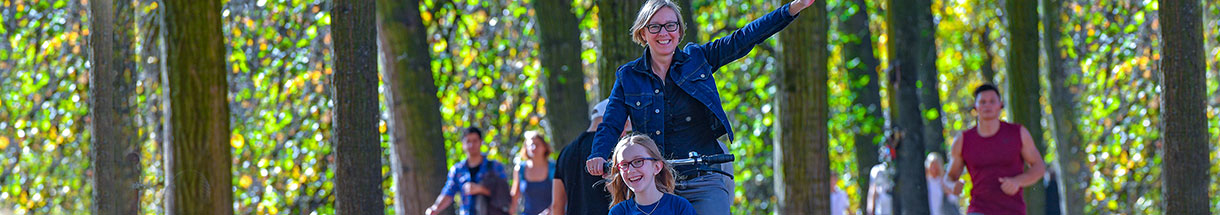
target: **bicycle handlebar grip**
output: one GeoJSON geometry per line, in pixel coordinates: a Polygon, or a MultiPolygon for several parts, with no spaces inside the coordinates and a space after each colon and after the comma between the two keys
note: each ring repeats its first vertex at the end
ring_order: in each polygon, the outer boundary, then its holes
{"type": "Polygon", "coordinates": [[[711,155],[704,158],[703,159],[706,163],[711,164],[727,163],[732,162],[735,160],[735,156],[732,154],[719,154],[717,155],[711,155]]]}

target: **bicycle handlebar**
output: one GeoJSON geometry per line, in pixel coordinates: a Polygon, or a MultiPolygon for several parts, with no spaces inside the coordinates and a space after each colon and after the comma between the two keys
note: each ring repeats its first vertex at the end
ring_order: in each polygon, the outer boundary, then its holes
{"type": "MultiPolygon", "coordinates": [[[[693,166],[710,165],[726,163],[735,161],[735,155],[731,154],[700,155],[695,152],[690,152],[688,158],[680,159],[663,160],[668,164],[674,166],[693,166]]],[[[606,174],[609,173],[614,164],[611,162],[607,162],[603,165],[603,169],[606,174]]]]}

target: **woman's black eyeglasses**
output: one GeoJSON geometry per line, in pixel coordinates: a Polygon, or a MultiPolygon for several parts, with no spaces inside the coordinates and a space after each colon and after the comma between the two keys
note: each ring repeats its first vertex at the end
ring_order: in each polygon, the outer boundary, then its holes
{"type": "Polygon", "coordinates": [[[649,24],[645,25],[649,32],[654,34],[659,33],[660,33],[661,30],[663,26],[667,32],[673,32],[678,31],[679,27],[679,23],[677,22],[666,22],[668,23],[660,24],[649,24]]]}
{"type": "Polygon", "coordinates": [[[643,167],[645,159],[646,160],[651,161],[655,161],[658,159],[654,158],[649,158],[637,158],[630,161],[619,162],[617,165],[621,172],[626,170],[628,165],[629,165],[634,168],[639,168],[643,167]]]}

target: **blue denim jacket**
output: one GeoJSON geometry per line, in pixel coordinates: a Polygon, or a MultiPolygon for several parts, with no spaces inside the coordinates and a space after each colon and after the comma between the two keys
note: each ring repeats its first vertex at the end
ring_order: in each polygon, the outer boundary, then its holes
{"type": "MultiPolygon", "coordinates": [[[[673,62],[667,76],[675,77],[680,88],[705,105],[714,114],[732,141],[733,132],[723,108],[713,74],[719,67],[745,56],[757,45],[784,28],[796,18],[788,13],[789,5],[785,4],[779,8],[735,31],[729,35],[706,44],[689,44],[674,54],[673,62]]],[[[616,73],[616,77],[602,123],[598,127],[589,159],[600,157],[608,160],[613,148],[619,139],[625,120],[630,117],[635,132],[647,133],[660,146],[664,146],[664,97],[660,95],[664,82],[652,72],[647,62],[649,53],[646,48],[643,56],[620,67],[616,73]]],[[[717,136],[722,134],[709,134],[717,136]]]]}

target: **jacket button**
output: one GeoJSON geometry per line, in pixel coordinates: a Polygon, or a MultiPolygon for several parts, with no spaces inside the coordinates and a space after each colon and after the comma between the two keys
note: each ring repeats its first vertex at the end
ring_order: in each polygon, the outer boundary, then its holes
{"type": "Polygon", "coordinates": [[[659,109],[655,109],[654,111],[655,113],[659,113],[660,112],[659,109]]]}
{"type": "Polygon", "coordinates": [[[703,78],[705,77],[705,74],[701,74],[700,77],[703,78]]]}
{"type": "Polygon", "coordinates": [[[659,130],[655,132],[655,134],[660,135],[661,134],[661,130],[660,132],[659,130]]]}
{"type": "Polygon", "coordinates": [[[693,119],[689,116],[687,116],[685,119],[685,121],[689,122],[693,119]]]}
{"type": "Polygon", "coordinates": [[[641,105],[641,102],[636,101],[638,102],[634,105],[639,106],[641,105]]]}
{"type": "Polygon", "coordinates": [[[659,89],[655,89],[654,92],[655,93],[660,93],[659,89]]]}

